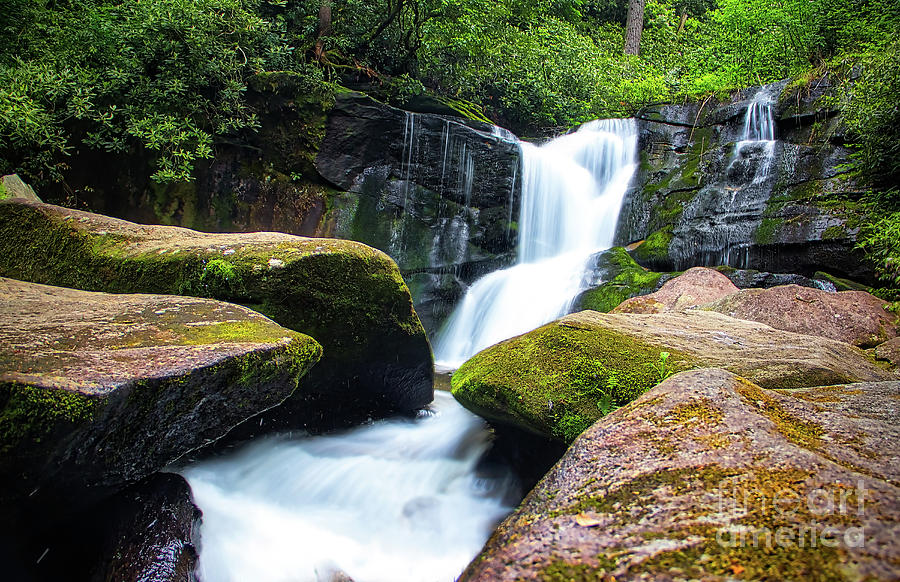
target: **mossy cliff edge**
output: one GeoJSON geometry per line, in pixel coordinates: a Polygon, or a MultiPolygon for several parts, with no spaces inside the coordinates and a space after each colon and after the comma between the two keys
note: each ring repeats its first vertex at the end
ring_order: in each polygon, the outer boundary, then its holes
{"type": "Polygon", "coordinates": [[[632,401],[672,373],[691,368],[722,367],[767,387],[795,388],[847,382],[896,379],[896,375],[872,363],[860,349],[833,340],[781,331],[755,322],[739,320],[716,313],[697,311],[649,314],[607,314],[585,311],[566,316],[538,329],[488,348],[464,363],[452,377],[452,394],[466,407],[487,419],[515,425],[541,434],[568,441],[614,408],[632,401]]]}
{"type": "Polygon", "coordinates": [[[430,348],[405,284],[395,264],[383,253],[359,243],[329,239],[312,239],[277,233],[206,234],[176,227],[147,226],[50,205],[0,201],[0,275],[28,281],[87,290],[120,293],[163,293],[215,298],[245,305],[289,328],[312,336],[323,346],[323,359],[305,379],[302,395],[285,402],[277,411],[282,426],[299,426],[306,422],[348,415],[362,416],[393,410],[413,410],[432,399],[432,362],[430,348]]]}
{"type": "Polygon", "coordinates": [[[321,345],[308,336],[285,328],[249,309],[215,300],[160,295],[91,293],[0,278],[0,513],[5,514],[36,493],[44,503],[86,503],[154,473],[189,452],[217,440],[240,423],[283,402],[296,391],[300,380],[322,355],[321,345]]]}

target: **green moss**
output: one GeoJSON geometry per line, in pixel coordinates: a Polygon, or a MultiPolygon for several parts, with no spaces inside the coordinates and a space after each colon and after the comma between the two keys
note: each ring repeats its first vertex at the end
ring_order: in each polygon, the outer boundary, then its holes
{"type": "Polygon", "coordinates": [[[781,219],[773,218],[764,218],[761,223],[757,228],[754,234],[754,239],[757,244],[766,245],[774,243],[776,239],[776,232],[783,222],[781,219]]]}
{"type": "Polygon", "coordinates": [[[825,229],[822,234],[822,240],[835,240],[844,239],[848,238],[848,234],[846,230],[843,226],[838,225],[834,225],[825,229]]]}
{"type": "MultiPolygon", "coordinates": [[[[533,431],[567,441],[577,436],[577,430],[588,426],[603,416],[610,405],[623,405],[635,399],[659,381],[660,347],[642,343],[629,336],[604,328],[585,330],[554,322],[532,332],[501,343],[481,352],[461,366],[452,377],[452,393],[466,407],[485,417],[520,424],[533,431]]],[[[692,363],[684,354],[671,353],[668,363],[670,370],[676,372],[692,367],[692,363]]]]}
{"type": "Polygon", "coordinates": [[[225,297],[236,297],[241,295],[242,278],[240,274],[233,264],[223,259],[213,259],[206,263],[201,272],[198,280],[199,290],[203,295],[225,297]]]}
{"type": "Polygon", "coordinates": [[[0,200],[4,200],[12,198],[11,194],[7,191],[4,185],[0,181],[0,200]]]}
{"type": "Polygon", "coordinates": [[[544,582],[595,582],[602,579],[602,575],[611,572],[615,567],[615,560],[600,559],[596,565],[592,564],[581,564],[566,562],[561,560],[555,561],[541,569],[537,574],[537,580],[544,582]]]}
{"type": "Polygon", "coordinates": [[[625,524],[640,520],[642,516],[649,514],[653,508],[645,503],[664,491],[666,496],[672,497],[692,492],[698,489],[711,489],[729,478],[741,473],[737,470],[727,470],[715,465],[705,467],[693,467],[678,469],[662,469],[634,477],[619,486],[608,491],[597,489],[589,491],[575,503],[565,508],[552,513],[551,516],[574,515],[588,511],[613,516],[618,524],[625,524]]]}
{"type": "Polygon", "coordinates": [[[97,398],[61,389],[45,389],[12,382],[1,382],[0,387],[0,403],[3,407],[0,411],[0,454],[5,455],[20,448],[24,450],[50,439],[61,430],[77,426],[90,421],[100,405],[97,398]]]}
{"type": "Polygon", "coordinates": [[[457,113],[461,117],[487,123],[494,123],[488,119],[477,105],[469,101],[438,96],[436,100],[445,105],[457,113]]]}
{"type": "Polygon", "coordinates": [[[872,292],[872,288],[863,284],[844,278],[837,277],[825,272],[818,271],[812,276],[816,279],[821,279],[826,280],[832,283],[837,291],[846,291],[850,290],[872,292]]]}
{"type": "Polygon", "coordinates": [[[716,424],[721,423],[723,419],[723,415],[720,409],[713,404],[708,398],[700,398],[676,405],[667,415],[673,418],[675,422],[686,425],[699,423],[706,424],[716,424]]]}
{"type": "Polygon", "coordinates": [[[639,246],[631,253],[637,262],[642,263],[654,264],[666,261],[669,256],[669,246],[673,238],[673,227],[669,225],[655,232],[654,232],[639,246]]]}
{"type": "Polygon", "coordinates": [[[652,292],[656,287],[663,274],[647,270],[636,263],[623,247],[615,247],[604,252],[596,268],[603,270],[605,282],[601,285],[587,291],[579,298],[578,309],[589,309],[601,312],[609,312],[625,300],[632,297],[652,292]]]}
{"type": "Polygon", "coordinates": [[[792,415],[770,394],[756,385],[746,380],[739,378],[737,390],[749,405],[756,409],[774,423],[778,431],[790,441],[802,447],[813,450],[819,448],[824,431],[819,424],[800,419],[792,415]]]}

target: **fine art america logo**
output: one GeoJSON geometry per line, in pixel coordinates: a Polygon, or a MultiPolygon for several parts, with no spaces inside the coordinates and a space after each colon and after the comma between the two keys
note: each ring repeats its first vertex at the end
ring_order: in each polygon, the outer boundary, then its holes
{"type": "Polygon", "coordinates": [[[730,521],[736,521],[746,517],[769,516],[786,525],[772,527],[735,524],[720,528],[716,534],[716,542],[723,547],[800,548],[834,547],[863,548],[865,543],[865,527],[842,525],[846,523],[859,523],[864,514],[867,491],[863,482],[858,480],[856,488],[816,488],[803,495],[787,487],[773,492],[760,492],[744,476],[726,479],[720,483],[718,494],[718,513],[730,521]],[[828,525],[841,522],[840,526],[828,525]]]}

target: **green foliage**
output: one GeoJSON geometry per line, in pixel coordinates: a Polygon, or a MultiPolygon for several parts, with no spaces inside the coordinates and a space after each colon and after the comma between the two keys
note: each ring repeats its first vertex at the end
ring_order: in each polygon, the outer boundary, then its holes
{"type": "Polygon", "coordinates": [[[879,280],[894,287],[900,287],[900,212],[894,212],[866,227],[861,234],[859,238],[858,246],[874,264],[879,280]]]}
{"type": "Polygon", "coordinates": [[[260,0],[154,0],[39,2],[12,1],[17,43],[0,46],[0,161],[0,172],[20,171],[36,184],[63,179],[66,157],[82,144],[95,149],[134,154],[135,146],[149,150],[157,165],[153,178],[159,182],[188,181],[196,161],[212,157],[215,138],[255,130],[259,121],[246,99],[247,79],[261,71],[289,69],[305,72],[321,83],[321,73],[310,69],[298,60],[283,18],[264,19],[260,12],[274,3],[260,0]]]}
{"type": "Polygon", "coordinates": [[[894,210],[900,209],[900,128],[900,108],[896,99],[900,91],[900,41],[896,41],[885,50],[872,52],[862,60],[862,75],[853,86],[844,107],[844,118],[855,149],[854,158],[858,170],[880,194],[877,199],[878,204],[894,210]]]}
{"type": "Polygon", "coordinates": [[[674,373],[674,370],[669,366],[668,359],[671,353],[664,351],[659,353],[659,359],[655,362],[648,364],[655,372],[657,377],[657,383],[662,382],[674,373]]]}
{"type": "Polygon", "coordinates": [[[865,73],[853,90],[858,108],[848,115],[849,130],[857,136],[859,164],[877,184],[895,183],[899,123],[890,97],[897,94],[898,50],[894,38],[900,26],[900,4],[863,0],[647,0],[640,56],[623,56],[625,0],[553,0],[538,3],[521,0],[332,0],[331,26],[320,36],[318,0],[4,0],[0,63],[0,173],[18,172],[35,185],[64,178],[72,153],[89,148],[130,155],[146,153],[156,161],[154,179],[162,183],[189,180],[196,162],[213,156],[218,142],[240,140],[242,134],[256,131],[259,121],[247,95],[249,82],[266,72],[292,71],[320,88],[334,78],[350,86],[371,86],[397,106],[421,95],[474,102],[494,121],[530,135],[560,130],[592,118],[629,115],[644,104],[723,93],[742,87],[863,59],[865,73]]]}

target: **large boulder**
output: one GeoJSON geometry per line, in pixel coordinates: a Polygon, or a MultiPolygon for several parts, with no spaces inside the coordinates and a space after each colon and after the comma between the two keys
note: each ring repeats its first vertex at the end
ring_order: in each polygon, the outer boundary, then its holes
{"type": "Polygon", "coordinates": [[[239,423],[281,403],[295,391],[300,379],[321,356],[321,346],[308,336],[287,329],[246,308],[213,300],[184,297],[95,293],[0,279],[0,503],[6,508],[38,492],[45,499],[83,503],[154,473],[187,453],[219,439],[239,423]]]}
{"type": "Polygon", "coordinates": [[[703,310],[718,312],[732,317],[764,323],[777,329],[829,338],[865,348],[872,347],[898,336],[898,315],[885,310],[886,302],[863,291],[846,291],[835,293],[794,285],[787,285],[764,289],[745,289],[703,306],[703,310]]]}
{"type": "Polygon", "coordinates": [[[628,403],[673,372],[696,367],[723,367],[766,387],[803,387],[837,383],[896,379],[897,375],[876,365],[858,348],[833,340],[777,330],[763,324],[731,318],[714,312],[692,311],[651,314],[602,314],[589,310],[569,315],[533,331],[492,346],[467,361],[452,377],[452,393],[465,407],[490,420],[517,426],[548,436],[569,440],[617,405],[628,403]]]}
{"type": "Polygon", "coordinates": [[[900,429],[900,382],[871,383],[783,392],[769,391],[718,368],[680,373],[591,427],[569,449],[566,454],[501,525],[462,576],[461,581],[550,580],[897,580],[900,547],[895,541],[900,505],[900,429]]]}
{"type": "Polygon", "coordinates": [[[265,426],[295,428],[309,422],[326,422],[352,415],[363,418],[390,410],[413,410],[432,400],[432,365],[430,347],[412,305],[410,294],[395,264],[385,254],[359,243],[329,239],[303,238],[279,233],[207,234],[176,227],[148,226],[50,205],[0,202],[0,275],[47,284],[118,293],[165,293],[212,297],[247,305],[289,328],[315,337],[325,349],[321,363],[304,380],[304,389],[277,409],[277,420],[265,426]]]}
{"type": "Polygon", "coordinates": [[[678,311],[702,305],[730,295],[739,291],[727,276],[716,270],[703,267],[695,267],[668,281],[656,292],[643,296],[630,298],[613,309],[613,313],[659,313],[665,311],[678,311]]]}

